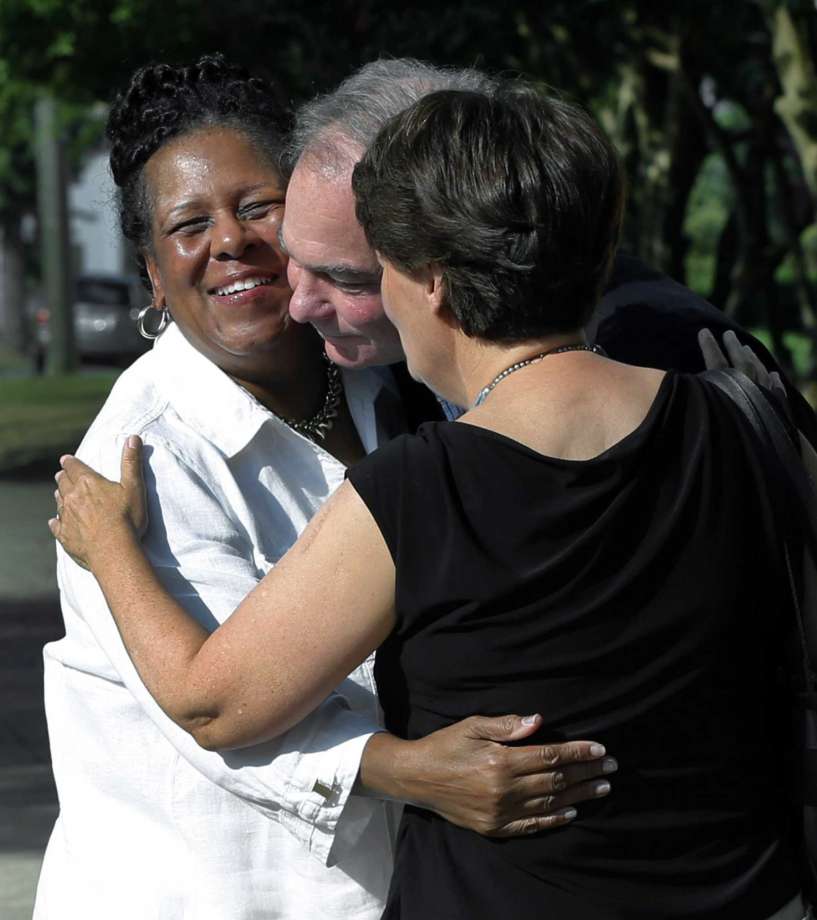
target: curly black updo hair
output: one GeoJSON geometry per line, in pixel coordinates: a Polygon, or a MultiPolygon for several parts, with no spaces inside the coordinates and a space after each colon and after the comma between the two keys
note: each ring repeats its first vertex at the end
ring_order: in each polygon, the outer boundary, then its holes
{"type": "Polygon", "coordinates": [[[136,245],[141,279],[150,287],[141,251],[150,247],[151,222],[150,202],[144,180],[144,166],[153,154],[170,140],[195,130],[224,126],[242,133],[256,146],[260,155],[283,176],[281,157],[289,127],[289,115],[281,103],[278,89],[271,83],[226,60],[222,54],[204,55],[192,65],[151,64],[141,68],[134,73],[127,88],[117,95],[110,112],[105,134],[111,143],[110,167],[117,190],[117,201],[121,228],[124,236],[136,245]]]}

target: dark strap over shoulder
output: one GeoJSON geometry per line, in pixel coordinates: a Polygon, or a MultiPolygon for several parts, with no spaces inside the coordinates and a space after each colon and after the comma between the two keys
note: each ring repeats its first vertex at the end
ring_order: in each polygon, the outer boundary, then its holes
{"type": "Polygon", "coordinates": [[[803,759],[800,791],[803,803],[809,806],[817,806],[817,651],[817,610],[809,610],[803,605],[802,587],[798,582],[794,565],[799,563],[801,542],[805,544],[803,565],[811,570],[805,577],[817,580],[817,491],[803,464],[798,448],[782,420],[760,388],[742,373],[733,369],[707,371],[702,375],[730,396],[754,429],[764,450],[777,517],[777,535],[782,544],[795,619],[796,644],[799,649],[797,665],[798,674],[792,674],[796,699],[804,716],[800,737],[803,759]]]}
{"type": "Polygon", "coordinates": [[[792,560],[799,561],[801,544],[805,544],[803,582],[817,583],[817,490],[802,461],[799,450],[785,425],[760,388],[741,372],[731,369],[706,371],[701,376],[716,385],[732,399],[752,426],[763,448],[775,504],[777,535],[781,539],[795,620],[795,646],[799,651],[797,664],[789,669],[800,673],[790,675],[800,718],[794,719],[798,757],[796,787],[802,810],[801,870],[804,890],[812,900],[817,896],[817,680],[817,644],[815,624],[817,611],[802,603],[804,595],[795,575],[792,560]],[[788,500],[784,492],[786,485],[793,501],[788,500]]]}
{"type": "Polygon", "coordinates": [[[805,564],[814,567],[817,556],[817,490],[803,464],[799,449],[786,426],[761,389],[742,372],[731,368],[706,372],[700,376],[716,385],[730,397],[750,423],[764,449],[767,468],[772,477],[768,483],[773,492],[777,517],[778,537],[782,540],[790,575],[792,599],[797,614],[801,651],[802,692],[816,694],[809,702],[817,710],[817,686],[814,675],[817,670],[817,636],[807,613],[801,609],[800,592],[791,560],[799,561],[799,543],[804,542],[807,550],[805,564]],[[791,511],[797,517],[794,521],[790,515],[791,511]]]}

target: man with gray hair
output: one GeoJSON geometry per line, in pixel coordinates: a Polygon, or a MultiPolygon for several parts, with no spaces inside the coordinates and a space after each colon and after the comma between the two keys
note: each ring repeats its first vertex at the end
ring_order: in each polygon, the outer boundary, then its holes
{"type": "Polygon", "coordinates": [[[387,120],[430,92],[447,89],[492,92],[497,82],[473,69],[442,69],[410,59],[372,61],[340,84],[339,88],[304,105],[298,112],[287,158],[291,174],[281,241],[290,258],[289,278],[293,293],[289,311],[296,321],[312,323],[324,340],[328,357],[342,366],[351,368],[399,363],[403,357],[397,333],[384,314],[379,290],[380,268],[355,216],[354,196],[351,187],[351,171],[387,120]]]}
{"type": "MultiPolygon", "coordinates": [[[[351,186],[352,170],[380,129],[392,117],[432,91],[453,90],[493,93],[499,82],[477,70],[440,68],[410,59],[372,61],[344,81],[332,92],[318,97],[299,109],[288,153],[289,184],[280,241],[289,256],[288,276],[293,291],[289,313],[299,322],[310,322],[324,339],[327,356],[346,368],[393,364],[400,371],[403,356],[397,332],[385,316],[379,291],[380,267],[355,216],[355,201],[351,186]]],[[[709,328],[719,336],[732,329],[743,344],[748,344],[770,370],[781,370],[767,349],[719,310],[688,289],[630,256],[618,255],[608,285],[587,332],[588,339],[602,346],[608,356],[626,363],[692,372],[705,370],[697,338],[700,329],[709,328]]],[[[798,425],[813,443],[817,443],[816,415],[797,390],[786,381],[790,402],[798,425]]]]}

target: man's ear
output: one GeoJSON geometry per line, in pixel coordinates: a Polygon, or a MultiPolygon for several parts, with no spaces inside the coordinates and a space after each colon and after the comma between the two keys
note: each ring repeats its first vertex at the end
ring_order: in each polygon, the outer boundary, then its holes
{"type": "Polygon", "coordinates": [[[167,308],[167,302],[159,270],[155,259],[149,252],[143,251],[142,253],[145,263],[152,290],[152,306],[157,309],[167,308]]]}

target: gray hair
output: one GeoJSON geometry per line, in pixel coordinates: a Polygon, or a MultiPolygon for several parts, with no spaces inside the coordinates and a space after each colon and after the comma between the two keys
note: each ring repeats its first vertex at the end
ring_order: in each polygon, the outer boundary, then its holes
{"type": "Polygon", "coordinates": [[[321,166],[338,168],[353,165],[361,157],[387,121],[430,93],[442,90],[470,91],[493,94],[499,83],[491,77],[471,68],[446,68],[434,66],[411,58],[378,60],[368,63],[342,82],[334,91],[317,97],[299,108],[295,117],[295,123],[284,158],[284,168],[289,174],[304,154],[314,157],[321,166]]]}

